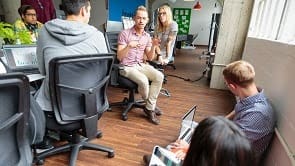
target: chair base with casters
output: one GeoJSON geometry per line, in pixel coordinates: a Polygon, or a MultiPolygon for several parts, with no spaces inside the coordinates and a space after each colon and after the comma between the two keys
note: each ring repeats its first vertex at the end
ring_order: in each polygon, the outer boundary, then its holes
{"type": "Polygon", "coordinates": [[[170,92],[166,89],[165,88],[161,88],[160,93],[161,94],[165,96],[170,97],[171,96],[170,92]]]}
{"type": "MultiPolygon", "coordinates": [[[[167,75],[165,75],[164,70],[164,69],[169,63],[166,65],[159,64],[158,62],[152,61],[148,61],[149,64],[155,68],[160,71],[164,74],[164,78],[163,83],[166,84],[168,80],[167,79],[167,75]]],[[[166,89],[162,87],[160,91],[160,94],[165,95],[163,96],[169,97],[171,96],[170,92],[166,89]]],[[[175,67],[174,64],[173,66],[175,67]]]]}
{"type": "Polygon", "coordinates": [[[174,62],[170,62],[166,65],[165,66],[165,67],[169,67],[167,66],[174,68],[172,69],[176,70],[176,66],[175,66],[174,62]]]}
{"type": "MultiPolygon", "coordinates": [[[[64,137],[67,141],[69,143],[63,144],[65,145],[58,146],[40,153],[37,153],[35,148],[34,151],[34,163],[37,165],[42,165],[44,164],[44,160],[46,157],[58,154],[67,152],[71,152],[69,166],[74,166],[78,156],[79,151],[82,150],[95,150],[109,153],[106,155],[110,158],[114,157],[114,150],[111,148],[101,145],[95,144],[88,142],[91,139],[81,136],[80,130],[74,130],[71,132],[65,131],[60,133],[58,133],[64,137]]],[[[49,124],[50,128],[55,128],[57,124],[54,118],[55,117],[50,118],[49,119],[47,115],[47,124],[49,124]]],[[[69,128],[76,128],[81,124],[75,123],[73,124],[63,125],[63,127],[66,131],[69,128]]],[[[97,132],[96,137],[100,137],[102,136],[101,132],[97,132]]],[[[96,117],[93,118],[97,118],[97,115],[96,117]]],[[[60,125],[59,128],[60,130],[60,125]]]]}
{"type": "Polygon", "coordinates": [[[126,107],[124,111],[123,109],[121,116],[122,120],[126,121],[128,118],[127,113],[133,108],[139,108],[143,109],[145,108],[145,104],[144,100],[136,100],[135,97],[135,92],[137,88],[137,84],[125,77],[119,75],[118,80],[120,83],[121,86],[122,84],[124,89],[124,86],[127,90],[128,89],[129,96],[124,98],[123,101],[120,102],[110,103],[110,106],[108,110],[109,110],[110,112],[112,107],[121,106],[126,107]]]}

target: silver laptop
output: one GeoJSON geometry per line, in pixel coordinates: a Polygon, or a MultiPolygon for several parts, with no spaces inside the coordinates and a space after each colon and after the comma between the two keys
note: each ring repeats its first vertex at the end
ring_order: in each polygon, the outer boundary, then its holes
{"type": "Polygon", "coordinates": [[[39,73],[38,64],[36,53],[36,45],[3,45],[3,54],[5,56],[1,58],[6,68],[7,72],[15,72],[34,73],[39,73]]]}
{"type": "Polygon", "coordinates": [[[178,139],[180,139],[184,140],[188,143],[192,142],[191,141],[191,138],[194,132],[194,130],[198,124],[198,123],[194,121],[194,118],[196,110],[197,110],[197,106],[195,105],[183,116],[181,126],[179,135],[178,139]]]}

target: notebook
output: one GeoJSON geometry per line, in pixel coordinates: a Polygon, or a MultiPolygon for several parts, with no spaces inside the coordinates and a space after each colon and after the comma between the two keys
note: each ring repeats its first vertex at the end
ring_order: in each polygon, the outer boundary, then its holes
{"type": "Polygon", "coordinates": [[[2,57],[2,61],[3,61],[6,68],[7,72],[16,72],[31,73],[35,73],[33,74],[39,73],[37,57],[36,52],[36,45],[3,45],[3,53],[4,57],[2,57]]]}
{"type": "Polygon", "coordinates": [[[191,138],[194,132],[194,130],[198,124],[198,123],[194,121],[195,111],[196,113],[197,107],[195,104],[188,112],[184,113],[186,114],[182,117],[182,121],[180,130],[178,139],[180,139],[184,140],[188,143],[192,142],[191,141],[191,138]]]}

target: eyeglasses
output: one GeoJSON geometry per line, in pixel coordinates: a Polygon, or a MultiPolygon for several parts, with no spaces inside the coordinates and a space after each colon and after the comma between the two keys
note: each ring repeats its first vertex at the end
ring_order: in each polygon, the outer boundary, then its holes
{"type": "Polygon", "coordinates": [[[27,16],[36,17],[36,14],[35,14],[27,13],[29,14],[24,14],[27,16]]]}
{"type": "Polygon", "coordinates": [[[164,15],[166,15],[166,12],[159,12],[158,14],[159,16],[164,15]]]}

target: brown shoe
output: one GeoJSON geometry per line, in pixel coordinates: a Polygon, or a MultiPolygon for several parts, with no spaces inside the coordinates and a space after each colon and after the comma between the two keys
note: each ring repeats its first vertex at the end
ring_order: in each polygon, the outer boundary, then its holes
{"type": "Polygon", "coordinates": [[[155,113],[155,111],[146,109],[145,107],[144,110],[145,113],[148,117],[151,122],[157,125],[159,125],[160,121],[161,120],[157,119],[157,117],[155,113]]]}
{"type": "Polygon", "coordinates": [[[149,165],[151,159],[151,155],[144,155],[143,157],[144,165],[147,166],[149,165]]]}
{"type": "Polygon", "coordinates": [[[161,116],[163,114],[162,110],[158,107],[156,105],[154,112],[155,110],[155,114],[158,116],[161,116]]]}

